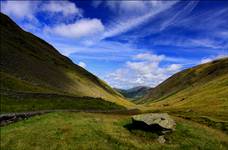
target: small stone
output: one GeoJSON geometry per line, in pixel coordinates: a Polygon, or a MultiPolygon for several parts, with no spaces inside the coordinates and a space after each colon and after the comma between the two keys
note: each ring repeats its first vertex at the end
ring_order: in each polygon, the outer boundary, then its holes
{"type": "Polygon", "coordinates": [[[157,138],[159,139],[157,139],[160,144],[164,144],[166,141],[164,137],[164,135],[162,135],[157,138]]]}

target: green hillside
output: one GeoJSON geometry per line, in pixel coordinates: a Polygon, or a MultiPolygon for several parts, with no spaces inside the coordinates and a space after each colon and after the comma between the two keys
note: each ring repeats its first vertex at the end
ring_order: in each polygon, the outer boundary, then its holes
{"type": "Polygon", "coordinates": [[[76,96],[78,97],[82,97],[86,96],[89,97],[101,98],[108,101],[128,107],[133,105],[124,99],[119,93],[114,90],[103,81],[81,67],[74,64],[71,60],[66,57],[62,55],[52,46],[43,40],[23,30],[7,16],[1,13],[0,17],[1,21],[0,24],[1,34],[1,91],[11,91],[24,92],[51,93],[76,96]]]}
{"type": "Polygon", "coordinates": [[[148,111],[164,111],[172,113],[179,116],[203,123],[209,126],[221,129],[228,133],[228,58],[224,58],[208,63],[204,64],[185,70],[174,75],[164,82],[155,88],[147,95],[146,95],[142,101],[144,105],[148,111]]]}
{"type": "MultiPolygon", "coordinates": [[[[162,83],[156,87],[150,90],[147,95],[146,95],[142,98],[142,102],[160,101],[172,95],[174,95],[179,94],[177,93],[184,90],[187,88],[196,88],[199,86],[215,80],[219,78],[228,74],[228,58],[224,58],[222,59],[213,61],[213,62],[208,63],[200,65],[197,66],[180,72],[172,76],[162,83]]],[[[225,84],[224,87],[226,86],[225,84]]]]}

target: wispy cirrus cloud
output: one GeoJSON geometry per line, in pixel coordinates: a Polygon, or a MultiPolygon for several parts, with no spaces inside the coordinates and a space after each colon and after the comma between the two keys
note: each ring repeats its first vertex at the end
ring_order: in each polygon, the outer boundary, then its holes
{"type": "MultiPolygon", "coordinates": [[[[150,19],[161,12],[169,8],[174,5],[178,1],[168,1],[160,2],[154,3],[156,2],[151,2],[150,1],[151,5],[146,5],[148,2],[143,1],[138,3],[143,3],[140,5],[135,2],[130,2],[131,1],[125,2],[119,2],[111,1],[110,4],[113,8],[114,9],[121,7],[123,7],[122,9],[126,11],[126,9],[128,13],[125,13],[125,15],[121,14],[121,16],[120,16],[115,19],[108,25],[107,24],[107,29],[104,34],[103,37],[104,38],[112,37],[126,32],[141,25],[145,23],[150,19]],[[131,13],[129,15],[129,3],[131,4],[131,3],[135,5],[135,7],[140,7],[145,11],[139,14],[140,15],[137,14],[136,16],[132,16],[131,13]],[[128,4],[123,4],[126,3],[128,4]],[[126,7],[127,5],[127,9],[126,7]]],[[[134,7],[130,7],[133,8],[135,8],[134,7]]]]}
{"type": "Polygon", "coordinates": [[[228,41],[218,40],[220,39],[215,40],[208,38],[193,38],[183,37],[171,36],[167,38],[169,39],[165,38],[167,37],[162,37],[151,42],[155,45],[166,46],[173,46],[185,48],[202,48],[219,49],[228,49],[228,41]]]}
{"type": "Polygon", "coordinates": [[[5,0],[1,2],[1,12],[5,13],[15,20],[23,28],[31,32],[44,39],[53,45],[64,55],[69,57],[77,64],[85,67],[89,70],[106,80],[113,86],[122,87],[131,87],[141,85],[155,86],[156,85],[177,71],[198,64],[212,60],[221,55],[227,54],[228,44],[227,38],[228,10],[225,3],[221,2],[224,6],[214,1],[212,6],[210,2],[198,1],[105,1],[94,1],[91,6],[89,1],[15,1],[5,0]],[[109,76],[104,75],[109,74],[109,76]]]}
{"type": "Polygon", "coordinates": [[[179,9],[181,10],[176,12],[176,14],[175,12],[173,16],[167,19],[163,22],[162,23],[159,31],[161,31],[172,25],[178,24],[176,23],[179,21],[183,19],[181,18],[183,18],[190,14],[195,7],[197,6],[198,2],[199,1],[190,1],[183,9],[179,9]]]}

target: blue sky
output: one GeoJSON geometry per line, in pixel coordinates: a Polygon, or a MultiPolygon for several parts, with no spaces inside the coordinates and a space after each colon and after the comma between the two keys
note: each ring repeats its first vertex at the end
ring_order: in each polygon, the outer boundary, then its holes
{"type": "Polygon", "coordinates": [[[13,1],[1,0],[1,11],[9,16],[19,25],[25,30],[31,32],[49,42],[62,54],[70,58],[76,63],[98,76],[114,87],[123,88],[129,88],[144,85],[154,87],[175,73],[186,68],[213,60],[219,58],[228,56],[228,2],[219,0],[201,1],[136,1],[13,1]]]}

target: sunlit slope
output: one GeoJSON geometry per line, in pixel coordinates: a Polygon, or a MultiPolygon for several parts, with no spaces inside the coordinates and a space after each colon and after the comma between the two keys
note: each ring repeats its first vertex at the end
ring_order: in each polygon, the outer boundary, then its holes
{"type": "MultiPolygon", "coordinates": [[[[159,101],[165,99],[170,96],[175,95],[184,90],[188,88],[196,88],[201,85],[205,84],[216,79],[228,74],[228,58],[224,58],[222,59],[216,60],[212,62],[200,65],[197,66],[180,72],[172,76],[162,83],[156,87],[150,90],[148,94],[144,96],[141,102],[146,102],[159,101]]],[[[224,85],[224,88],[228,86],[224,85]]]]}
{"type": "Polygon", "coordinates": [[[66,57],[62,55],[52,46],[43,40],[37,37],[30,33],[24,31],[18,26],[8,17],[1,13],[0,17],[1,17],[0,27],[1,31],[1,82],[3,83],[1,86],[1,90],[10,90],[28,92],[48,92],[70,94],[72,95],[81,96],[100,97],[106,100],[117,103],[123,105],[128,106],[132,105],[130,102],[126,101],[114,90],[103,81],[79,66],[74,64],[71,60],[66,57]]]}
{"type": "Polygon", "coordinates": [[[151,98],[148,98],[145,104],[147,106],[149,106],[149,109],[156,109],[174,111],[181,113],[185,112],[192,115],[198,116],[202,115],[211,116],[215,118],[219,118],[223,120],[228,120],[228,58],[217,60],[209,63],[203,64],[187,70],[181,72],[171,77],[171,78],[164,82],[159,86],[154,88],[161,93],[164,92],[164,94],[156,99],[153,98],[156,96],[151,96],[151,98]]]}

